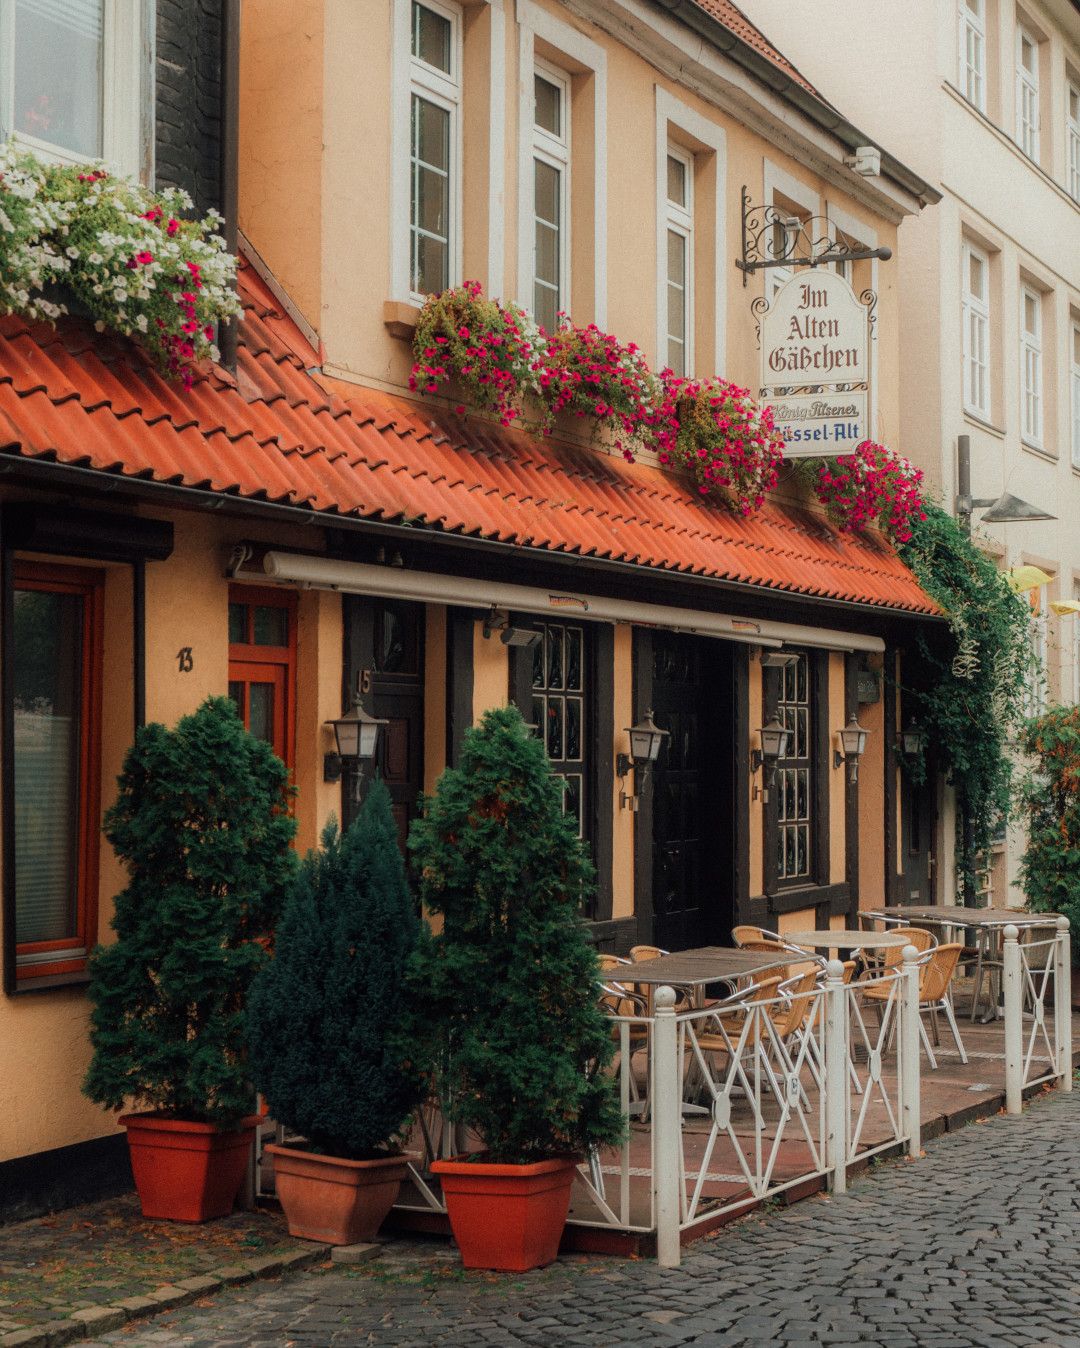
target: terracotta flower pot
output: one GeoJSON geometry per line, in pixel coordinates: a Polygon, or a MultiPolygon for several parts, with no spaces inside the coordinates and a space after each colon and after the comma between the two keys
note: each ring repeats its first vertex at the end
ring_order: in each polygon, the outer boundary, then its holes
{"type": "Polygon", "coordinates": [[[517,1165],[470,1161],[464,1158],[435,1161],[430,1168],[440,1179],[452,1230],[465,1267],[520,1272],[550,1264],[556,1258],[568,1211],[576,1164],[573,1158],[560,1157],[529,1164],[517,1165]]]}
{"type": "Polygon", "coordinates": [[[198,1223],[230,1214],[245,1174],[257,1116],[243,1118],[236,1130],[223,1130],[216,1125],[175,1119],[151,1112],[121,1116],[119,1122],[126,1127],[133,1174],[144,1217],[198,1223]]]}
{"type": "Polygon", "coordinates": [[[265,1150],[274,1157],[275,1189],[287,1219],[290,1235],[339,1246],[372,1241],[396,1200],[407,1169],[407,1159],[402,1155],[359,1161],[308,1152],[272,1143],[265,1150]]]}

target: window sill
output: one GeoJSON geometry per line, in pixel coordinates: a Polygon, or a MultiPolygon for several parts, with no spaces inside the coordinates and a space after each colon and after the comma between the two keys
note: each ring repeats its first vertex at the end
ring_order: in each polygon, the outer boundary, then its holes
{"type": "Polygon", "coordinates": [[[413,302],[386,300],[383,305],[383,324],[391,336],[411,342],[416,329],[421,307],[413,302]]]}
{"type": "Polygon", "coordinates": [[[45,975],[38,977],[28,977],[16,978],[13,984],[8,986],[6,990],[9,996],[18,996],[72,987],[86,987],[91,980],[86,968],[65,974],[45,975]]]}
{"type": "Polygon", "coordinates": [[[1050,462],[1056,462],[1058,456],[1052,451],[1042,446],[1021,437],[1021,447],[1028,452],[1033,454],[1040,458],[1050,462]]]}
{"type": "Polygon", "coordinates": [[[964,407],[963,414],[965,421],[1004,440],[1006,435],[1005,428],[997,426],[985,419],[979,414],[964,407]]]}

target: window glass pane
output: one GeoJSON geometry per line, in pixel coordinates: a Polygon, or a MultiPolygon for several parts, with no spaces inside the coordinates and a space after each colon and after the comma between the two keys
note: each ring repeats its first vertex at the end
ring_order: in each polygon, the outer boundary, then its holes
{"type": "Polygon", "coordinates": [[[414,94],[412,101],[411,141],[412,161],[411,207],[412,247],[411,286],[417,294],[441,293],[449,284],[450,141],[450,112],[414,94]]]}
{"type": "Polygon", "coordinates": [[[576,822],[578,835],[582,837],[582,779],[580,775],[574,774],[568,774],[563,779],[565,784],[564,801],[564,812],[576,822]]]}
{"type": "Polygon", "coordinates": [[[1023,301],[1024,307],[1024,324],[1025,332],[1032,335],[1036,335],[1038,330],[1038,299],[1029,292],[1025,292],[1023,301]]]}
{"type": "Polygon", "coordinates": [[[984,268],[981,258],[973,253],[969,253],[969,290],[972,295],[980,299],[984,298],[984,268]]]}
{"type": "MultiPolygon", "coordinates": [[[[558,169],[538,159],[535,163],[535,215],[557,229],[561,219],[561,174],[558,169]]],[[[546,266],[541,274],[547,279],[551,279],[555,273],[554,261],[546,266]]]]}
{"type": "Polygon", "coordinates": [[[248,606],[242,603],[230,602],[228,610],[229,636],[230,643],[237,644],[248,644],[248,606]]]}
{"type": "Polygon", "coordinates": [[[250,733],[272,745],[274,744],[274,698],[275,690],[273,684],[250,682],[248,686],[248,692],[250,711],[248,727],[250,733]]]}
{"type": "Polygon", "coordinates": [[[682,160],[670,155],[667,158],[667,194],[668,200],[681,206],[686,206],[686,166],[682,160]]]}
{"type": "Polygon", "coordinates": [[[577,628],[566,628],[566,687],[571,690],[580,690],[582,686],[582,631],[577,628]]]}
{"type": "Polygon", "coordinates": [[[84,600],[80,596],[18,589],[14,597],[14,724],[16,940],[21,943],[59,940],[77,935],[78,846],[80,809],[79,786],[83,652],[82,641],[84,600]]]}
{"type": "Polygon", "coordinates": [[[104,0],[15,0],[13,13],[14,129],[80,156],[95,158],[102,154],[102,57],[104,0]]]}
{"type": "Polygon", "coordinates": [[[546,636],[548,648],[547,671],[547,686],[552,689],[561,689],[563,685],[563,671],[562,648],[563,628],[553,625],[546,628],[546,636]]]}
{"type": "Polygon", "coordinates": [[[452,26],[449,19],[415,0],[412,9],[412,55],[429,65],[446,73],[451,74],[452,50],[452,26]]]}
{"type": "Polygon", "coordinates": [[[245,715],[244,702],[244,686],[243,682],[230,680],[228,684],[228,698],[233,701],[242,720],[243,720],[245,715]]]}
{"type": "Polygon", "coordinates": [[[562,90],[558,85],[536,74],[534,78],[535,102],[535,125],[556,137],[562,137],[562,90]]]}
{"type": "Polygon", "coordinates": [[[288,625],[288,610],[284,607],[265,605],[256,605],[254,612],[254,644],[281,647],[286,646],[289,640],[288,625]]]}
{"type": "Polygon", "coordinates": [[[547,701],[547,722],[546,743],[548,756],[553,759],[560,760],[564,757],[563,748],[563,699],[559,697],[550,697],[547,701]]]}
{"type": "Polygon", "coordinates": [[[564,755],[567,760],[580,760],[582,756],[581,745],[582,702],[580,698],[566,698],[565,742],[564,755]]]}

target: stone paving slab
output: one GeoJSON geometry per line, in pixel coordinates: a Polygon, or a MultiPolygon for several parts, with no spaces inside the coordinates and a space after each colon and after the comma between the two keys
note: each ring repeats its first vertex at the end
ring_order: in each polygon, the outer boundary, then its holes
{"type": "Polygon", "coordinates": [[[347,1267],[325,1263],[290,1278],[235,1287],[181,1310],[87,1340],[84,1348],[345,1348],[350,1345],[553,1345],[614,1347],[687,1344],[695,1348],[867,1344],[890,1348],[1080,1348],[1080,1090],[1051,1093],[1032,1103],[1021,1118],[1000,1117],[936,1138],[921,1161],[892,1161],[869,1169],[843,1198],[816,1197],[793,1207],[755,1213],[685,1251],[681,1269],[663,1271],[653,1261],[565,1256],[549,1269],[521,1275],[466,1273],[446,1241],[401,1240],[388,1245],[378,1263],[347,1267]]]}
{"type": "Polygon", "coordinates": [[[326,1260],[328,1247],[290,1238],[280,1213],[243,1212],[201,1226],[145,1220],[134,1195],[66,1210],[47,1217],[0,1226],[0,1347],[5,1348],[45,1348],[116,1328],[131,1320],[183,1305],[229,1285],[277,1275],[283,1270],[326,1260]]]}

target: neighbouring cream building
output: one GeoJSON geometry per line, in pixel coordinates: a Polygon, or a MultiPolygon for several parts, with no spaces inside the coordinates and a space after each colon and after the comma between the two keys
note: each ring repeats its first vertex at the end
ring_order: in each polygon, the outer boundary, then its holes
{"type": "MultiPolygon", "coordinates": [[[[921,467],[949,509],[956,503],[958,436],[969,436],[973,496],[990,500],[1008,491],[1057,519],[981,525],[974,510],[976,535],[1003,566],[1036,565],[1050,580],[1032,591],[1032,640],[1045,665],[1045,681],[1031,692],[1031,710],[1080,698],[1080,616],[1051,607],[1080,598],[1080,183],[1080,5],[1073,0],[945,0],[875,6],[871,23],[855,22],[851,6],[834,0],[793,6],[782,0],[747,0],[746,11],[808,77],[873,136],[880,137],[944,195],[935,209],[907,219],[900,230],[900,449],[921,467]]],[[[989,876],[993,901],[1019,900],[1016,878],[1022,838],[1002,836],[989,876]]],[[[947,897],[953,880],[950,809],[942,800],[938,897],[947,897]]]]}

